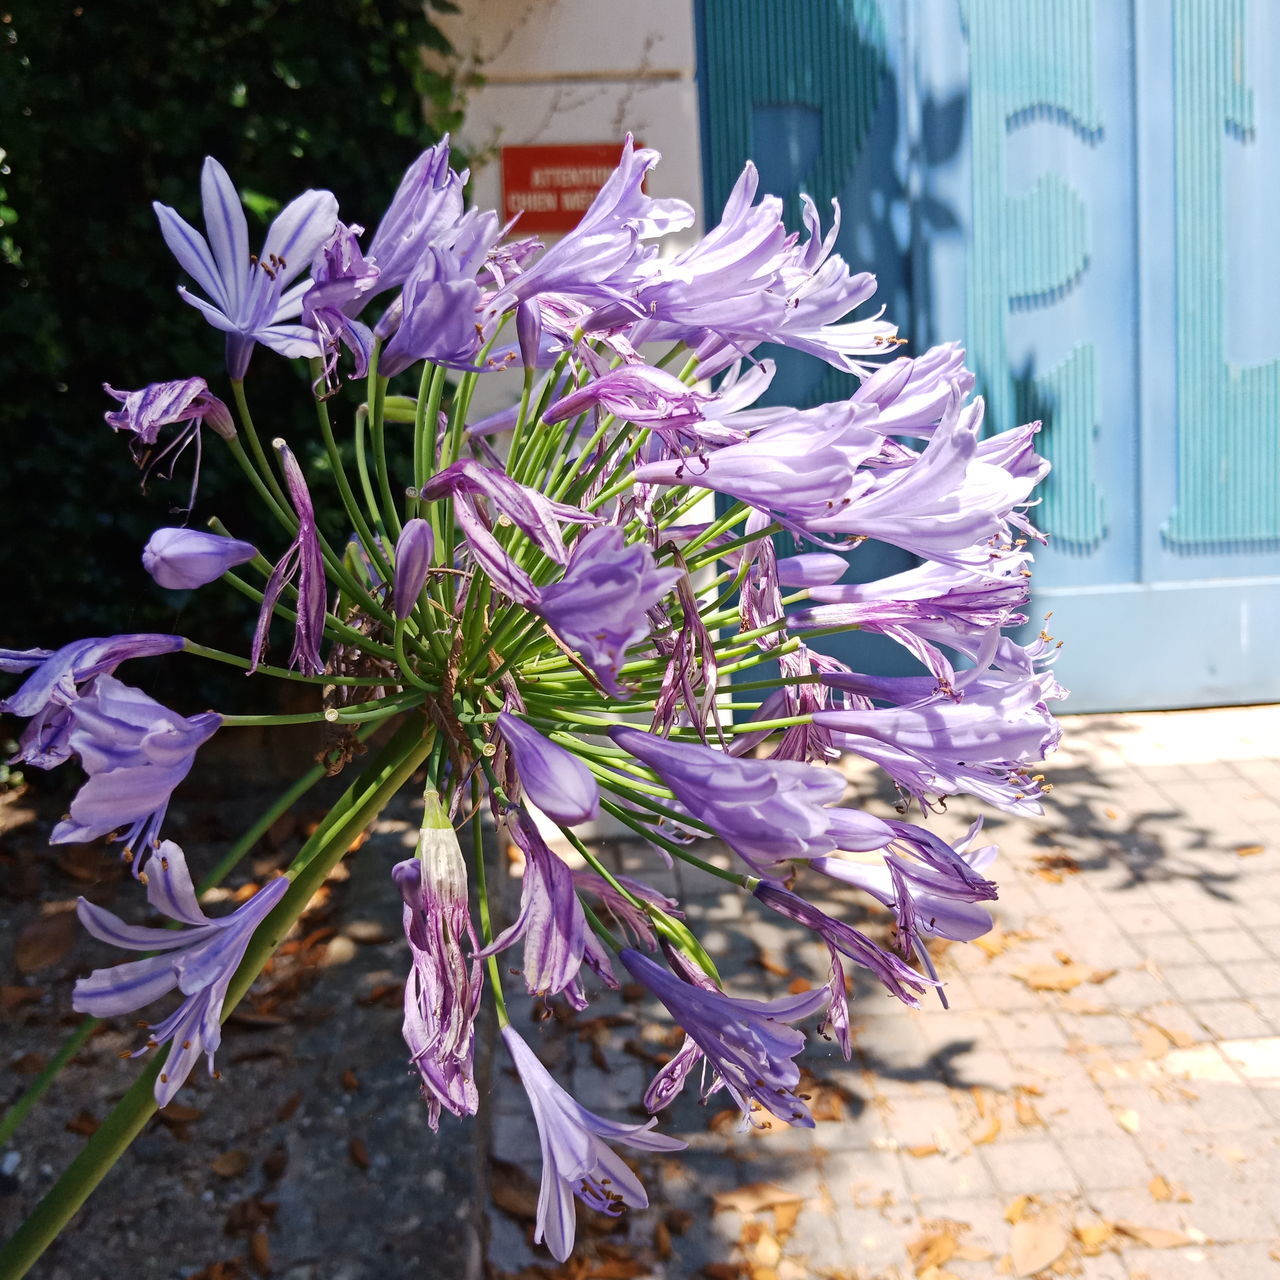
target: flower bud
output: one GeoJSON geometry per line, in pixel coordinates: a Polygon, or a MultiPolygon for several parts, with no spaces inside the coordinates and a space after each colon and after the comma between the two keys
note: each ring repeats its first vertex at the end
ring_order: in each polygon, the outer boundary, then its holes
{"type": "Polygon", "coordinates": [[[522,785],[530,800],[547,815],[564,826],[592,820],[598,816],[599,796],[597,784],[588,769],[575,755],[547,739],[540,733],[504,711],[498,715],[497,725],[510,750],[522,785]]]}
{"type": "Polygon", "coordinates": [[[527,299],[519,303],[516,310],[516,323],[518,343],[522,362],[528,369],[537,368],[538,356],[542,333],[542,321],[540,308],[536,299],[527,299]]]}
{"type": "Polygon", "coordinates": [[[778,581],[781,586],[804,589],[829,585],[839,581],[848,569],[849,563],[845,557],[831,553],[814,552],[782,558],[777,561],[777,571],[778,581]]]}
{"type": "Polygon", "coordinates": [[[434,536],[430,525],[425,519],[415,518],[405,523],[396,544],[392,601],[392,612],[397,621],[403,621],[411,614],[425,583],[431,565],[434,548],[434,536]]]}
{"type": "Polygon", "coordinates": [[[184,528],[161,528],[153,533],[143,552],[142,559],[144,567],[160,586],[171,589],[190,590],[214,581],[230,568],[253,559],[258,554],[255,547],[246,542],[210,533],[184,528]]]}

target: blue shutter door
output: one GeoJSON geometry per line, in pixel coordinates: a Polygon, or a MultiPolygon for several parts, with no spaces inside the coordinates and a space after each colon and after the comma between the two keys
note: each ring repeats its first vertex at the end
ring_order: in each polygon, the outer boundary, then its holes
{"type": "MultiPolygon", "coordinates": [[[[1051,542],[1038,556],[1036,608],[1066,642],[1058,670],[1078,711],[1203,705],[1280,699],[1273,638],[1280,621],[1280,307],[1280,252],[1270,224],[1280,187],[1280,7],[1264,0],[919,0],[906,4],[702,0],[699,18],[708,208],[714,210],[747,155],[755,154],[775,189],[805,189],[821,203],[838,194],[846,215],[841,251],[881,275],[882,297],[916,350],[957,335],[966,342],[993,429],[1042,418],[1042,448],[1056,465],[1037,515],[1051,542]]],[[[841,394],[838,377],[783,384],[779,396],[811,403],[841,394]]]]}

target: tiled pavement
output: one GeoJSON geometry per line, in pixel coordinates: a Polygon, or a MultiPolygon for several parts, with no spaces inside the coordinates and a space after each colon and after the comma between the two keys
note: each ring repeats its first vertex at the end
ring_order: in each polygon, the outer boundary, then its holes
{"type": "MultiPolygon", "coordinates": [[[[927,1280],[1014,1275],[1077,1275],[1092,1280],[1233,1280],[1280,1274],[1280,706],[1067,719],[1063,749],[1049,769],[1057,789],[1041,819],[988,818],[988,832],[1000,843],[998,929],[980,946],[952,946],[937,958],[952,1008],[911,1012],[859,982],[854,1061],[816,1040],[807,1054],[817,1129],[738,1132],[716,1098],[705,1108],[685,1096],[663,1122],[691,1146],[681,1157],[646,1165],[652,1205],[607,1234],[583,1223],[584,1263],[556,1275],[767,1280],[927,1280]]],[[[626,869],[679,892],[736,993],[780,992],[825,973],[822,951],[714,880],[665,875],[653,854],[625,844],[609,851],[626,869]]],[[[670,1048],[652,1008],[623,1000],[527,1032],[583,1103],[625,1118],[653,1068],[647,1056],[670,1048]]],[[[494,1155],[537,1177],[537,1143],[520,1090],[495,1088],[494,1155]]],[[[547,1255],[530,1249],[520,1217],[493,1212],[490,1259],[512,1274],[547,1255]]],[[[873,930],[885,917],[867,913],[853,892],[825,896],[826,909],[873,930]]],[[[957,835],[977,807],[958,804],[929,823],[957,835]]],[[[872,775],[852,772],[853,795],[877,808],[872,775]]]]}

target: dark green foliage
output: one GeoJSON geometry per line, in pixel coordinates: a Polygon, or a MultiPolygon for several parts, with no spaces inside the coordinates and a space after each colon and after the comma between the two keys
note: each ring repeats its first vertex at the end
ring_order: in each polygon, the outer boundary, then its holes
{"type": "MultiPolygon", "coordinates": [[[[421,0],[57,0],[0,0],[0,490],[8,608],[0,617],[0,646],[54,646],[80,636],[139,630],[177,630],[238,649],[245,611],[228,610],[228,592],[211,588],[182,600],[152,585],[138,558],[148,533],[187,501],[193,453],[182,457],[173,480],[155,480],[143,496],[126,444],[103,424],[104,380],[127,390],[155,381],[201,374],[229,402],[220,338],[174,293],[182,274],[160,238],[150,204],[158,199],[200,226],[199,169],[206,153],[221,159],[249,202],[253,247],[279,206],[309,186],[334,189],[344,218],[372,228],[409,160],[457,121],[453,80],[425,67],[423,49],[450,52],[421,0]]],[[[301,448],[316,431],[288,366],[261,349],[254,356],[247,385],[261,434],[291,436],[301,448]]],[[[243,536],[256,537],[236,505],[243,487],[215,437],[208,436],[194,525],[216,513],[243,536]]]]}

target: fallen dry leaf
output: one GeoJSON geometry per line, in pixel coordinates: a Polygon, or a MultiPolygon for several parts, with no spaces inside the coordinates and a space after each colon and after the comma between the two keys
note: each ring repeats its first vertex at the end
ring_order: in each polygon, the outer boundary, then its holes
{"type": "MultiPolygon", "coordinates": [[[[908,1242],[906,1247],[917,1278],[930,1271],[935,1271],[955,1255],[959,1246],[954,1229],[941,1229],[927,1232],[913,1241],[908,1242]]],[[[949,1222],[946,1227],[954,1227],[949,1222]]]]}
{"type": "Polygon", "coordinates": [[[989,959],[994,958],[1007,950],[1010,944],[1009,936],[998,923],[984,936],[974,939],[972,945],[981,950],[989,959]]]}
{"type": "Polygon", "coordinates": [[[1261,844],[1251,844],[1245,845],[1237,846],[1235,850],[1236,854],[1241,857],[1247,857],[1256,856],[1264,852],[1265,846],[1261,844]]]}
{"type": "Polygon", "coordinates": [[[1061,1256],[1070,1242],[1070,1236],[1056,1213],[1048,1211],[1022,1217],[1012,1225],[1010,1240],[1010,1254],[1013,1266],[1012,1274],[1017,1277],[1029,1277],[1049,1266],[1061,1256]]]}
{"type": "Polygon", "coordinates": [[[906,1154],[910,1155],[915,1158],[923,1158],[941,1154],[941,1149],[937,1143],[924,1143],[903,1148],[906,1154]]]}
{"type": "Polygon", "coordinates": [[[734,1211],[746,1214],[790,1204],[800,1205],[804,1203],[805,1196],[768,1182],[758,1182],[713,1195],[713,1212],[734,1211]]]}
{"type": "Polygon", "coordinates": [[[991,1114],[984,1123],[977,1127],[970,1128],[966,1133],[972,1145],[984,1145],[994,1141],[1001,1131],[1001,1123],[997,1114],[991,1114]]]}
{"type": "Polygon", "coordinates": [[[210,1163],[211,1170],[218,1176],[224,1178],[231,1178],[243,1174],[248,1168],[250,1164],[250,1158],[249,1153],[237,1147],[223,1152],[210,1163]]]}
{"type": "Polygon", "coordinates": [[[1007,1205],[1003,1217],[1011,1224],[1016,1224],[1023,1217],[1027,1210],[1034,1202],[1032,1197],[1024,1194],[1017,1197],[1007,1205]]]}
{"type": "Polygon", "coordinates": [[[1163,1057],[1168,1051],[1171,1046],[1171,1042],[1161,1030],[1151,1025],[1145,1025],[1135,1032],[1144,1057],[1151,1059],[1163,1057]]]}
{"type": "Polygon", "coordinates": [[[1014,1100],[1015,1114],[1018,1124],[1024,1127],[1044,1127],[1044,1121],[1032,1103],[1023,1093],[1019,1091],[1014,1100]]]}
{"type": "Polygon", "coordinates": [[[755,1265],[768,1267],[776,1267],[781,1258],[781,1247],[777,1239],[772,1234],[764,1233],[757,1241],[752,1252],[752,1260],[755,1265]]]}
{"type": "Polygon", "coordinates": [[[1109,1222],[1099,1221],[1095,1222],[1077,1223],[1074,1228],[1074,1234],[1081,1247],[1081,1251],[1087,1256],[1097,1256],[1115,1235],[1115,1229],[1109,1222]]]}
{"type": "Polygon", "coordinates": [[[65,1125],[66,1131],[84,1136],[92,1136],[99,1128],[101,1123],[90,1111],[82,1110],[65,1125]]]}
{"type": "Polygon", "coordinates": [[[1090,1016],[1100,1016],[1113,1012],[1106,1006],[1095,1003],[1082,996],[1067,994],[1058,1002],[1058,1007],[1064,1012],[1090,1016]]]}
{"type": "Polygon", "coordinates": [[[33,973],[58,963],[69,953],[76,935],[76,918],[73,912],[64,912],[31,922],[20,931],[14,945],[14,963],[19,972],[26,974],[33,973]]]}
{"type": "Polygon", "coordinates": [[[270,1274],[271,1266],[271,1257],[269,1241],[265,1228],[259,1228],[251,1235],[249,1244],[251,1261],[255,1271],[260,1276],[266,1276],[270,1274]]]}
{"type": "Polygon", "coordinates": [[[792,971],[778,960],[769,952],[762,948],[758,948],[755,960],[757,965],[771,975],[779,977],[792,977],[792,971]]]}
{"type": "Polygon", "coordinates": [[[25,1004],[37,1002],[45,996],[45,989],[40,987],[4,986],[0,988],[0,1009],[7,1013],[12,1012],[25,1004]]]}
{"type": "Polygon", "coordinates": [[[371,1163],[366,1142],[358,1137],[351,1137],[348,1146],[348,1152],[351,1162],[364,1171],[369,1169],[371,1163]]]}
{"type": "Polygon", "coordinates": [[[1033,990],[1042,991],[1070,992],[1083,983],[1099,984],[1106,981],[1115,974],[1116,969],[1102,970],[1082,963],[1070,962],[1056,965],[1044,963],[1022,966],[1013,970],[1013,976],[1033,990]]]}
{"type": "Polygon", "coordinates": [[[774,1206],[774,1231],[780,1238],[785,1240],[794,1230],[799,1214],[801,1205],[798,1201],[774,1206]]]}
{"type": "Polygon", "coordinates": [[[617,1257],[594,1262],[584,1274],[584,1280],[635,1280],[652,1274],[652,1266],[635,1259],[617,1257]]]}
{"type": "Polygon", "coordinates": [[[1149,1248],[1160,1249],[1179,1248],[1196,1242],[1191,1236],[1181,1231],[1157,1227],[1147,1227],[1126,1221],[1119,1221],[1114,1224],[1117,1231],[1141,1243],[1149,1248]]]}

